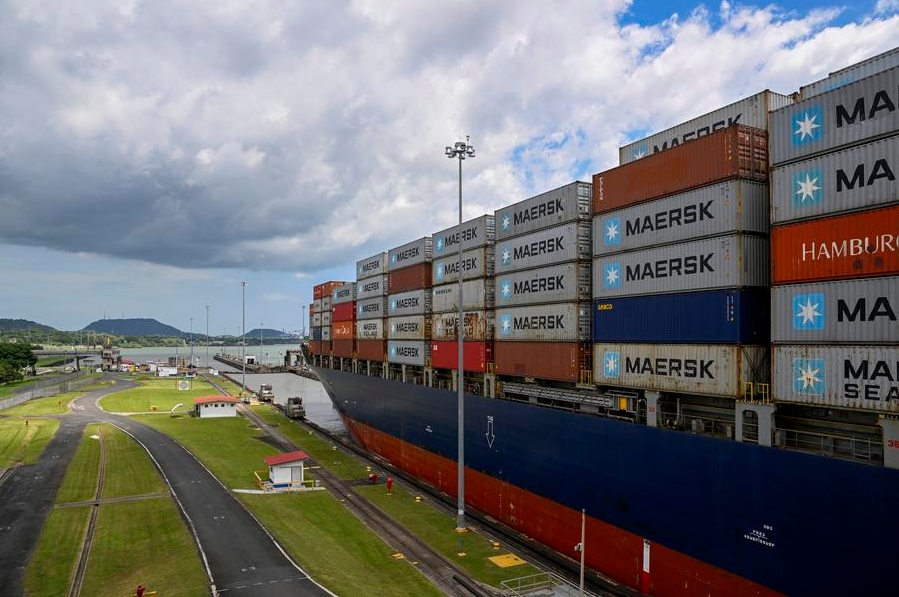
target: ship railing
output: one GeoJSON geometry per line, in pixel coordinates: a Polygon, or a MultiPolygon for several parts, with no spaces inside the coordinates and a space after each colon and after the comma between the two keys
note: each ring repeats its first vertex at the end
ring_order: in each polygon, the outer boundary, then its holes
{"type": "Polygon", "coordinates": [[[539,596],[552,597],[572,597],[580,595],[595,597],[594,593],[586,592],[580,593],[577,586],[552,573],[547,572],[500,582],[501,595],[511,597],[535,597],[539,596]]]}
{"type": "Polygon", "coordinates": [[[845,459],[873,463],[883,463],[883,446],[882,441],[875,441],[871,439],[781,428],[775,428],[775,445],[782,448],[793,449],[845,459]]]}
{"type": "MultiPolygon", "coordinates": [[[[679,416],[674,413],[663,412],[659,425],[665,428],[691,432],[696,434],[711,435],[732,439],[734,431],[734,421],[731,419],[726,419],[710,417],[687,413],[683,413],[679,416]]],[[[744,434],[747,433],[745,429],[746,425],[744,423],[744,434]]],[[[757,436],[757,425],[755,432],[757,436]]]]}

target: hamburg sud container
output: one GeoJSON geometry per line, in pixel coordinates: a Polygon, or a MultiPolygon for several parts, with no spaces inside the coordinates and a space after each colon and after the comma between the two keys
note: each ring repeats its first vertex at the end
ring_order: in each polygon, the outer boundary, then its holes
{"type": "Polygon", "coordinates": [[[590,319],[590,303],[556,303],[519,307],[496,309],[495,313],[496,323],[495,340],[507,341],[589,342],[591,336],[590,319]]]}
{"type": "MultiPolygon", "coordinates": [[[[462,252],[461,267],[463,280],[493,276],[494,270],[494,247],[491,245],[462,252]]],[[[460,264],[458,254],[447,256],[439,259],[435,258],[432,264],[432,281],[435,286],[459,281],[460,264]]]]}
{"type": "Polygon", "coordinates": [[[380,274],[356,282],[356,300],[359,300],[388,295],[388,274],[380,274]]]}
{"type": "Polygon", "coordinates": [[[495,290],[496,304],[500,306],[510,306],[557,302],[588,301],[592,298],[591,269],[589,262],[571,261],[566,263],[508,273],[495,278],[495,290]]]}
{"type": "Polygon", "coordinates": [[[357,281],[375,276],[380,276],[388,273],[388,255],[385,251],[373,256],[356,262],[356,277],[357,281]]]}
{"type": "Polygon", "coordinates": [[[858,80],[894,67],[899,66],[899,48],[894,48],[885,52],[831,73],[825,78],[801,87],[799,92],[801,99],[807,99],[852,83],[858,80]]]}
{"type": "Polygon", "coordinates": [[[771,127],[770,153],[772,165],[779,165],[894,133],[899,131],[899,90],[899,66],[802,101],[772,113],[770,117],[771,127]]]}
{"type": "MultiPolygon", "coordinates": [[[[493,339],[494,329],[494,317],[493,312],[483,311],[467,311],[463,313],[464,329],[464,341],[485,342],[493,339]]],[[[451,312],[431,315],[431,339],[438,341],[453,341],[457,340],[458,322],[458,313],[451,312]]]]}
{"type": "Polygon", "coordinates": [[[899,274],[899,205],[774,227],[771,232],[772,278],[773,284],[783,284],[899,274]]]}
{"type": "Polygon", "coordinates": [[[381,340],[386,338],[384,331],[384,319],[369,319],[356,322],[356,337],[361,340],[381,340]]]}
{"type": "Polygon", "coordinates": [[[330,326],[332,322],[332,312],[330,310],[321,312],[321,320],[322,326],[330,326]]]}
{"type": "Polygon", "coordinates": [[[495,238],[494,216],[491,214],[482,216],[462,223],[436,233],[432,236],[433,242],[433,259],[442,258],[454,254],[458,255],[460,243],[463,251],[480,247],[493,243],[495,238]]]}
{"type": "MultiPolygon", "coordinates": [[[[492,280],[487,278],[479,278],[463,282],[463,310],[479,310],[492,309],[494,305],[494,289],[492,280]]],[[[436,313],[451,311],[458,312],[458,283],[435,286],[432,290],[432,311],[436,313]]]]}
{"type": "Polygon", "coordinates": [[[332,308],[337,305],[355,300],[355,283],[351,282],[335,288],[331,294],[331,302],[332,308]]]}
{"type": "Polygon", "coordinates": [[[559,342],[505,341],[494,344],[494,360],[496,373],[501,375],[555,380],[575,383],[581,380],[582,369],[589,369],[590,355],[588,345],[577,342],[559,342]]]}
{"type": "Polygon", "coordinates": [[[594,218],[593,239],[595,256],[735,232],[768,234],[768,185],[760,182],[732,179],[727,181],[606,213],[594,218]]]}
{"type": "Polygon", "coordinates": [[[428,314],[431,312],[431,289],[427,288],[401,293],[389,295],[388,300],[388,315],[392,317],[405,315],[428,314]]]}
{"type": "Polygon", "coordinates": [[[430,316],[422,315],[412,315],[401,317],[391,317],[388,322],[389,329],[388,338],[392,340],[427,340],[430,336],[431,323],[430,316]]]}
{"type": "Polygon", "coordinates": [[[311,326],[315,328],[320,328],[322,324],[322,315],[319,311],[313,314],[311,320],[311,326]]]}
{"type": "Polygon", "coordinates": [[[732,178],[741,178],[767,182],[767,131],[743,126],[732,126],[710,134],[697,140],[597,174],[593,175],[593,212],[598,214],[623,208],[645,201],[681,192],[732,178]]]}
{"type": "Polygon", "coordinates": [[[788,345],[773,347],[773,398],[778,401],[793,402],[822,406],[831,406],[893,412],[899,412],[899,346],[868,346],[788,345]]]}
{"type": "Polygon", "coordinates": [[[389,340],[387,343],[387,351],[388,363],[405,364],[419,366],[423,366],[429,363],[429,359],[431,346],[429,341],[415,340],[389,340]]]}
{"type": "Polygon", "coordinates": [[[896,344],[899,340],[899,277],[892,276],[796,285],[777,286],[771,289],[771,342],[787,344],[810,343],[845,343],[862,344],[885,343],[896,344]]]}
{"type": "MultiPolygon", "coordinates": [[[[487,364],[493,362],[493,345],[489,342],[470,342],[466,341],[463,345],[463,370],[482,373],[486,371],[487,364]]],[[[431,364],[434,368],[458,370],[458,344],[455,340],[448,341],[431,340],[431,364]]]]}
{"type": "Polygon", "coordinates": [[[633,344],[599,343],[594,346],[594,382],[599,385],[608,385],[644,389],[735,397],[741,396],[743,385],[747,383],[768,383],[768,348],[761,346],[733,345],[633,344]]]}
{"type": "Polygon", "coordinates": [[[769,244],[767,238],[744,235],[729,235],[624,253],[598,258],[594,261],[593,293],[595,298],[603,297],[670,293],[670,292],[753,286],[767,286],[769,281],[769,244]]]}
{"type": "Polygon", "coordinates": [[[497,223],[496,234],[497,241],[579,220],[589,221],[592,213],[592,184],[578,181],[541,194],[496,211],[495,218],[497,223]]]}
{"type": "Polygon", "coordinates": [[[896,174],[899,170],[899,135],[883,139],[776,168],[771,171],[771,223],[780,223],[851,211],[899,202],[899,183],[896,179],[896,174]]]}
{"type": "Polygon", "coordinates": [[[593,313],[593,341],[597,343],[618,342],[651,343],[767,344],[769,340],[770,298],[768,288],[746,288],[627,297],[595,299],[593,313]]]}
{"type": "Polygon", "coordinates": [[[691,141],[696,140],[733,125],[742,125],[768,131],[769,125],[768,112],[790,105],[793,101],[792,97],[766,90],[663,131],[621,147],[619,151],[619,163],[623,165],[653,154],[659,153],[682,145],[691,141]]]}
{"type": "Polygon", "coordinates": [[[369,299],[359,300],[356,301],[356,320],[371,319],[381,319],[387,316],[387,296],[382,296],[369,299]]]}
{"type": "Polygon", "coordinates": [[[519,270],[581,259],[589,259],[591,255],[591,223],[584,221],[577,221],[516,237],[504,239],[496,245],[496,275],[519,270]]]}

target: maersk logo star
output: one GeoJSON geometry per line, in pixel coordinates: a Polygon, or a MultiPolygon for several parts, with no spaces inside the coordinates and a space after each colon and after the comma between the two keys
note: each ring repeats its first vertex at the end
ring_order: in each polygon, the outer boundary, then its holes
{"type": "Polygon", "coordinates": [[[824,379],[825,373],[825,363],[823,359],[795,359],[793,362],[793,372],[794,382],[793,387],[794,393],[814,395],[820,396],[824,394],[826,389],[826,384],[824,379]]]}
{"type": "Polygon", "coordinates": [[[640,159],[646,156],[646,145],[640,145],[634,149],[632,155],[635,160],[640,159]]]}
{"type": "Polygon", "coordinates": [[[507,299],[511,297],[512,291],[512,287],[511,283],[507,280],[503,280],[501,283],[501,298],[507,299]]]}
{"type": "Polygon", "coordinates": [[[792,140],[794,145],[803,145],[818,141],[822,138],[824,129],[823,122],[823,113],[820,106],[813,106],[801,112],[794,118],[793,122],[794,128],[792,140]]]}
{"type": "Polygon", "coordinates": [[[391,345],[390,348],[390,356],[393,358],[397,357],[396,356],[396,347],[395,345],[391,345]]]}
{"type": "Polygon", "coordinates": [[[442,280],[444,276],[444,265],[440,263],[437,267],[436,273],[435,275],[437,280],[442,280]]]}
{"type": "Polygon", "coordinates": [[[507,335],[511,333],[512,329],[512,315],[503,315],[500,319],[500,328],[502,334],[507,335]]]}
{"type": "Polygon", "coordinates": [[[619,288],[621,283],[620,276],[620,265],[618,261],[605,266],[604,271],[604,287],[607,289],[612,289],[619,288]]]}
{"type": "Polygon", "coordinates": [[[442,238],[438,238],[436,245],[436,252],[441,253],[443,252],[444,246],[444,239],[442,238]]]}
{"type": "Polygon", "coordinates": [[[794,207],[800,207],[819,204],[823,196],[823,177],[820,169],[812,169],[793,174],[793,198],[792,203],[794,207]]]}
{"type": "Polygon", "coordinates": [[[799,330],[823,330],[825,327],[825,295],[822,293],[810,293],[808,294],[798,294],[793,297],[792,305],[793,307],[793,328],[799,330]]]}
{"type": "Polygon", "coordinates": [[[503,216],[501,225],[504,230],[508,230],[510,228],[511,224],[511,220],[509,215],[508,214],[503,216]]]}
{"type": "Polygon", "coordinates": [[[603,366],[604,376],[608,378],[615,378],[619,377],[619,365],[620,355],[618,351],[606,351],[603,356],[603,366]]]}
{"type": "Polygon", "coordinates": [[[392,300],[390,304],[390,311],[395,310],[396,306],[396,301],[394,300],[392,300]]]}
{"type": "Polygon", "coordinates": [[[511,263],[511,255],[512,257],[511,250],[507,247],[502,249],[501,258],[502,264],[507,265],[511,263]]]}
{"type": "Polygon", "coordinates": [[[605,221],[604,225],[605,229],[604,237],[605,245],[607,246],[620,245],[621,240],[620,235],[620,218],[612,218],[605,221]]]}
{"type": "Polygon", "coordinates": [[[395,264],[397,262],[397,258],[396,254],[395,254],[391,256],[391,262],[395,264]]]}

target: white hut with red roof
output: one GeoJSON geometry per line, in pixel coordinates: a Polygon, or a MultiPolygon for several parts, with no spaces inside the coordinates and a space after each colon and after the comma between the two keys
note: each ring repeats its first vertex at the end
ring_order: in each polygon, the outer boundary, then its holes
{"type": "Polygon", "coordinates": [[[237,416],[237,406],[238,400],[234,397],[223,395],[211,395],[198,397],[194,399],[194,411],[197,417],[202,418],[212,418],[233,417],[237,416]]]}

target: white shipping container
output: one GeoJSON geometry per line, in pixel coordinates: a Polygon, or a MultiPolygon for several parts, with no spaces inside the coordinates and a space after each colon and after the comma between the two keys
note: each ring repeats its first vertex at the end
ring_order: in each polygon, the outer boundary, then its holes
{"type": "Polygon", "coordinates": [[[388,255],[386,251],[356,262],[356,277],[357,281],[376,276],[382,275],[388,273],[388,255]]]}
{"type": "Polygon", "coordinates": [[[593,232],[594,256],[600,256],[619,252],[730,233],[746,232],[768,234],[768,184],[738,179],[727,181],[595,216],[593,232]]]}
{"type": "Polygon", "coordinates": [[[322,330],[321,334],[322,338],[322,341],[330,341],[331,339],[331,327],[329,326],[324,326],[320,329],[322,330]]]}
{"type": "Polygon", "coordinates": [[[729,126],[738,124],[765,130],[769,129],[769,112],[791,104],[794,100],[788,96],[766,90],[740,100],[711,112],[647,137],[623,146],[619,150],[619,164],[623,165],[649,155],[673,148],[702,137],[729,126]]]}
{"type": "Polygon", "coordinates": [[[836,150],[899,131],[899,112],[896,108],[899,103],[899,66],[831,91],[815,96],[774,112],[770,115],[769,157],[771,165],[781,165],[817,154],[836,150]]]}
{"type": "Polygon", "coordinates": [[[421,340],[390,340],[388,343],[388,360],[390,363],[405,364],[423,366],[429,362],[430,352],[430,342],[421,340]]]}
{"type": "Polygon", "coordinates": [[[854,343],[885,343],[896,344],[899,340],[899,277],[892,276],[794,285],[774,286],[771,291],[771,342],[788,344],[809,343],[854,343]]]}
{"type": "Polygon", "coordinates": [[[388,274],[383,274],[370,277],[356,282],[356,301],[369,298],[388,295],[388,274]]]}
{"type": "Polygon", "coordinates": [[[390,250],[387,255],[389,260],[388,267],[389,271],[424,263],[431,260],[433,242],[431,237],[424,237],[390,250]]]}
{"type": "Polygon", "coordinates": [[[382,319],[387,316],[387,296],[380,296],[362,300],[357,300],[356,307],[356,320],[369,319],[382,319]]]}
{"type": "Polygon", "coordinates": [[[322,313],[330,311],[332,306],[330,294],[326,296],[323,296],[321,300],[322,310],[321,308],[322,313]]]}
{"type": "Polygon", "coordinates": [[[313,313],[321,313],[322,311],[322,303],[321,299],[314,299],[312,305],[313,303],[313,313]]]}
{"type": "Polygon", "coordinates": [[[798,162],[775,168],[771,172],[771,223],[781,223],[886,205],[899,202],[899,183],[896,178],[899,168],[899,135],[887,138],[798,162]]]}
{"type": "Polygon", "coordinates": [[[312,314],[311,327],[321,327],[322,323],[322,314],[318,312],[316,312],[312,314]]]}
{"type": "MultiPolygon", "coordinates": [[[[481,278],[463,282],[463,309],[468,310],[477,310],[492,309],[494,305],[494,289],[492,280],[481,278]]],[[[432,287],[432,312],[437,313],[454,311],[458,313],[458,282],[432,287]]]]}
{"type": "Polygon", "coordinates": [[[592,183],[576,181],[562,187],[541,194],[495,211],[495,220],[497,224],[496,239],[501,240],[574,221],[590,219],[592,212],[592,183]]]}
{"type": "Polygon", "coordinates": [[[453,254],[458,254],[460,241],[463,253],[468,250],[494,243],[495,237],[494,215],[490,214],[481,216],[463,223],[438,232],[432,235],[433,241],[433,258],[435,259],[453,254]]]}
{"type": "Polygon", "coordinates": [[[429,314],[431,311],[432,292],[430,287],[425,289],[420,289],[394,294],[388,296],[388,316],[393,317],[403,315],[408,315],[429,314]]]}
{"type": "Polygon", "coordinates": [[[548,341],[559,342],[589,341],[591,337],[591,303],[569,302],[497,309],[495,313],[496,323],[495,339],[515,341],[548,341]]]}
{"type": "MultiPolygon", "coordinates": [[[[476,341],[480,342],[492,340],[494,333],[494,321],[492,312],[484,311],[465,311],[463,315],[464,329],[464,341],[476,341]]],[[[437,341],[457,340],[458,324],[458,313],[449,312],[432,315],[431,339],[437,341]]]]}
{"type": "Polygon", "coordinates": [[[503,240],[496,245],[496,260],[495,269],[497,275],[518,270],[562,263],[579,259],[589,259],[592,253],[591,234],[592,223],[585,221],[578,221],[503,240]]]}
{"type": "Polygon", "coordinates": [[[413,316],[393,317],[389,317],[387,321],[389,339],[418,340],[429,340],[431,323],[429,316],[421,315],[411,315],[413,316]]]}
{"type": "Polygon", "coordinates": [[[765,346],[727,345],[636,344],[594,344],[594,382],[598,385],[732,397],[742,397],[745,383],[768,383],[769,350],[765,346]]]}
{"type": "MultiPolygon", "coordinates": [[[[463,280],[489,277],[493,275],[495,260],[494,245],[483,247],[463,252],[461,262],[463,280]]],[[[432,270],[432,282],[434,286],[459,280],[458,272],[460,268],[459,257],[457,253],[433,261],[432,270]]]]}
{"type": "Polygon", "coordinates": [[[593,266],[593,286],[594,298],[641,295],[726,288],[765,286],[769,285],[769,242],[767,238],[743,235],[730,235],[612,255],[595,259],[593,266]]]}
{"type": "Polygon", "coordinates": [[[332,321],[332,311],[326,311],[321,313],[321,322],[322,326],[330,326],[332,321]]]}
{"type": "Polygon", "coordinates": [[[799,92],[802,99],[807,99],[852,83],[858,80],[894,67],[899,66],[899,47],[898,47],[841,69],[830,73],[827,77],[810,84],[801,87],[799,92]]]}
{"type": "Polygon", "coordinates": [[[333,290],[331,294],[331,303],[332,307],[337,304],[341,304],[355,300],[356,294],[355,292],[356,284],[351,282],[338,287],[333,290]]]}
{"type": "Polygon", "coordinates": [[[356,328],[356,337],[359,339],[385,339],[384,326],[384,319],[369,319],[365,320],[357,321],[356,328]]]}
{"type": "Polygon", "coordinates": [[[526,305],[555,302],[589,301],[592,297],[591,263],[573,261],[565,263],[503,274],[495,278],[495,291],[496,303],[500,306],[526,305]]]}
{"type": "Polygon", "coordinates": [[[787,345],[773,347],[772,396],[777,401],[888,412],[899,412],[899,346],[869,346],[787,345]]]}

